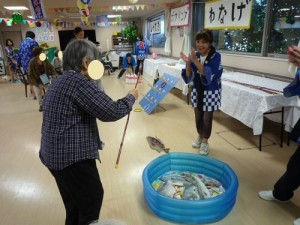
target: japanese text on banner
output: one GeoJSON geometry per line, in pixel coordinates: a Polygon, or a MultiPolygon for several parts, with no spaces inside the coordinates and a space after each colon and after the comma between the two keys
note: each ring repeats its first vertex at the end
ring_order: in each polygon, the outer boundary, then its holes
{"type": "Polygon", "coordinates": [[[170,26],[177,26],[175,27],[183,26],[187,26],[189,23],[190,5],[191,4],[186,4],[179,7],[171,9],[170,24],[170,26]]]}
{"type": "Polygon", "coordinates": [[[150,34],[154,34],[161,33],[161,23],[159,18],[158,20],[152,21],[150,23],[150,34]]]}
{"type": "Polygon", "coordinates": [[[205,4],[205,28],[210,29],[233,29],[238,28],[249,29],[250,27],[253,0],[224,0],[220,1],[209,2],[205,4]]]}
{"type": "Polygon", "coordinates": [[[42,0],[29,0],[31,11],[34,11],[32,12],[35,16],[35,19],[41,19],[45,18],[45,12],[43,7],[43,3],[42,0]]]}

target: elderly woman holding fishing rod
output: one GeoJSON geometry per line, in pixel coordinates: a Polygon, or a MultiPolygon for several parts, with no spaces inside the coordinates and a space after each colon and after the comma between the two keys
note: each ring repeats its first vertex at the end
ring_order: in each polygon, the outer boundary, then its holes
{"type": "Polygon", "coordinates": [[[43,103],[43,117],[41,146],[39,154],[42,162],[49,170],[55,179],[63,201],[66,211],[65,225],[86,225],[94,222],[98,220],[103,199],[103,188],[96,165],[96,159],[100,161],[98,149],[102,149],[103,144],[99,137],[99,135],[96,119],[106,122],[116,121],[128,115],[132,109],[132,107],[138,97],[138,92],[136,88],[131,91],[124,97],[116,101],[112,100],[108,95],[98,89],[92,79],[90,67],[98,63],[102,66],[101,71],[103,75],[103,67],[99,61],[99,52],[96,46],[91,42],[87,40],[74,40],[68,44],[63,56],[63,74],[51,84],[45,96],[43,103]]]}

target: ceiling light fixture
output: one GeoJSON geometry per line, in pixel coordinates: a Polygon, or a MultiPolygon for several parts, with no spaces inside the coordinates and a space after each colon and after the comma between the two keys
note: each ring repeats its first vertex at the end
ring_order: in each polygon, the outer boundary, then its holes
{"type": "Polygon", "coordinates": [[[107,15],[107,18],[113,18],[122,17],[122,15],[107,15]]]}
{"type": "Polygon", "coordinates": [[[12,10],[12,11],[15,10],[29,10],[27,7],[23,6],[4,6],[5,9],[12,10]]]}
{"type": "Polygon", "coordinates": [[[138,2],[138,0],[129,0],[130,3],[134,4],[138,2]]]}

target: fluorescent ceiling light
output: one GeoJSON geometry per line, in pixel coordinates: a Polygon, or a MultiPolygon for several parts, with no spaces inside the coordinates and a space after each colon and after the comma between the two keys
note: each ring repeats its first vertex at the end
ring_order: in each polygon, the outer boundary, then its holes
{"type": "Polygon", "coordinates": [[[122,15],[107,15],[107,18],[113,18],[122,17],[122,15]]]}
{"type": "Polygon", "coordinates": [[[30,10],[26,7],[24,6],[4,6],[5,9],[12,10],[30,10]]]}
{"type": "Polygon", "coordinates": [[[32,16],[28,16],[28,18],[33,19],[35,18],[32,16]]]}

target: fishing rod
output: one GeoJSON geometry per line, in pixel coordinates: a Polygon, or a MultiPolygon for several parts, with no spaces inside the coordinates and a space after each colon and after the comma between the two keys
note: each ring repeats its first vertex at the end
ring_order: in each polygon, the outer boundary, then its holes
{"type": "Polygon", "coordinates": [[[283,91],[272,89],[265,87],[254,85],[249,84],[235,81],[234,80],[226,79],[222,78],[222,81],[226,81],[238,84],[251,88],[258,90],[260,90],[269,94],[276,95],[280,93],[283,93],[283,91]]]}
{"type": "MultiPolygon", "coordinates": [[[[120,159],[121,154],[123,145],[126,132],[130,116],[130,111],[129,114],[128,114],[124,130],[122,138],[120,145],[118,154],[115,166],[116,170],[118,167],[118,166],[120,159]]],[[[140,76],[140,71],[139,69],[137,80],[134,88],[136,88],[138,84],[140,76]]]]}

